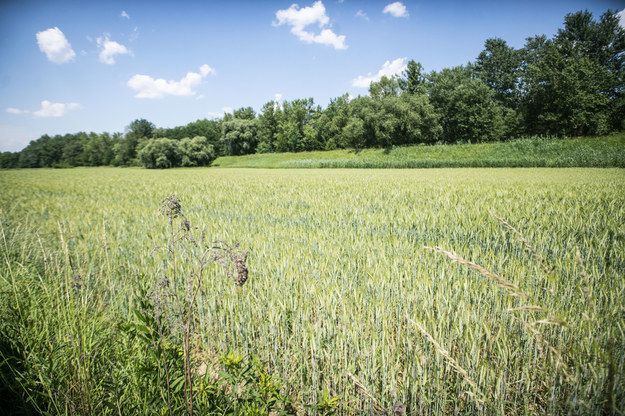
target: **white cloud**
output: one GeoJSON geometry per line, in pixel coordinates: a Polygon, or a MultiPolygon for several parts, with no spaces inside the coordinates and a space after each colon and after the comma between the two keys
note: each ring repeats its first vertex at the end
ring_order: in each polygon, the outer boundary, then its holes
{"type": "Polygon", "coordinates": [[[130,19],[130,17],[124,9],[121,13],[120,17],[123,17],[127,19],[130,19]]]}
{"type": "Polygon", "coordinates": [[[370,19],[364,11],[360,10],[358,10],[358,11],[355,15],[355,17],[358,17],[363,19],[368,22],[370,21],[370,19]]]}
{"type": "Polygon", "coordinates": [[[82,108],[81,104],[75,103],[53,103],[47,100],[41,101],[41,109],[33,113],[34,116],[39,117],[61,117],[67,114],[68,110],[74,110],[82,108]]]}
{"type": "Polygon", "coordinates": [[[624,28],[625,30],[625,9],[624,9],[618,13],[617,12],[617,16],[619,17],[620,26],[624,28]]]}
{"type": "Polygon", "coordinates": [[[376,82],[380,80],[383,76],[390,77],[400,74],[406,69],[406,57],[402,58],[398,58],[392,61],[386,61],[381,69],[373,76],[370,72],[366,77],[361,75],[356,78],[352,80],[352,86],[357,87],[364,88],[368,88],[371,82],[376,82]]]}
{"type": "Polygon", "coordinates": [[[16,108],[7,108],[6,111],[8,113],[17,115],[24,114],[29,112],[28,110],[24,110],[16,108]]]}
{"type": "Polygon", "coordinates": [[[67,39],[63,33],[57,26],[37,33],[36,36],[39,47],[42,52],[44,52],[49,60],[54,63],[61,64],[68,62],[73,59],[76,55],[67,39]]]}
{"type": "Polygon", "coordinates": [[[276,93],[274,97],[274,101],[277,103],[279,103],[283,98],[283,94],[279,93],[276,93]]]}
{"type": "Polygon", "coordinates": [[[100,62],[111,65],[115,63],[115,55],[122,55],[127,54],[132,55],[132,52],[123,45],[109,39],[109,37],[106,33],[103,38],[98,36],[97,40],[97,44],[100,49],[99,58],[100,62]]]}
{"type": "Polygon", "coordinates": [[[212,118],[223,118],[223,116],[227,113],[233,113],[233,109],[230,107],[222,107],[221,111],[215,112],[207,112],[207,115],[212,118]]]}
{"type": "Polygon", "coordinates": [[[208,65],[206,64],[205,64],[200,67],[200,72],[202,76],[202,77],[206,77],[208,75],[216,75],[216,71],[208,65]]]}
{"type": "Polygon", "coordinates": [[[132,33],[128,38],[129,42],[134,42],[139,36],[139,34],[138,27],[135,26],[132,33]]]}
{"type": "Polygon", "coordinates": [[[188,72],[180,81],[166,80],[161,78],[155,79],[147,75],[143,75],[139,74],[135,75],[127,82],[127,86],[136,91],[137,91],[136,98],[162,98],[167,95],[182,96],[191,96],[196,94],[193,88],[201,83],[202,79],[210,74],[215,75],[216,71],[208,65],[205,64],[200,67],[200,73],[188,72]]]}
{"type": "Polygon", "coordinates": [[[402,17],[408,17],[410,13],[408,13],[405,5],[401,2],[396,2],[389,4],[383,9],[383,13],[387,13],[393,15],[391,16],[399,18],[402,17]]]}
{"type": "Polygon", "coordinates": [[[274,26],[280,26],[284,24],[291,26],[291,32],[301,40],[307,43],[315,43],[332,46],[336,49],[344,50],[348,48],[345,44],[345,35],[337,35],[330,29],[324,27],[328,25],[330,20],[326,13],[323,3],[319,0],[311,6],[300,8],[297,4],[293,4],[287,9],[277,10],[276,15],[278,21],[273,23],[274,26]],[[305,30],[307,26],[313,25],[317,24],[322,31],[317,35],[309,31],[305,30]]]}

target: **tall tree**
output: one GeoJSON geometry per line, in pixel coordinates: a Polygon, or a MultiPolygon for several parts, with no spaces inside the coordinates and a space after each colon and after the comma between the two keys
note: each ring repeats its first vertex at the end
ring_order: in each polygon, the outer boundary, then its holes
{"type": "Polygon", "coordinates": [[[209,166],[216,156],[214,146],[208,142],[207,138],[201,136],[197,136],[192,139],[188,138],[183,139],[178,143],[181,154],[181,166],[185,167],[200,166],[209,166]]]}
{"type": "Polygon", "coordinates": [[[390,77],[382,76],[380,80],[376,82],[371,82],[369,88],[369,96],[374,99],[378,99],[379,100],[385,97],[392,96],[398,96],[401,91],[400,84],[397,77],[395,76],[390,77]]]}
{"type": "Polygon", "coordinates": [[[406,69],[403,71],[402,76],[398,80],[400,88],[404,91],[410,94],[425,94],[427,89],[427,80],[423,72],[423,68],[421,64],[412,60],[410,60],[407,65],[406,69]]]}
{"type": "Polygon", "coordinates": [[[256,115],[252,107],[242,107],[242,108],[235,110],[234,110],[233,114],[235,119],[251,120],[255,120],[256,115]]]}
{"type": "Polygon", "coordinates": [[[259,141],[257,150],[260,153],[274,152],[275,148],[275,142],[277,138],[279,120],[281,116],[281,110],[278,103],[272,100],[264,104],[258,117],[258,129],[259,141]]]}
{"type": "Polygon", "coordinates": [[[524,88],[526,92],[523,104],[526,124],[530,133],[545,133],[563,135],[603,134],[614,128],[618,128],[621,120],[625,116],[622,112],[625,107],[620,105],[625,98],[625,31],[618,23],[617,17],[614,12],[605,13],[599,22],[594,21],[589,11],[579,12],[566,15],[564,25],[552,41],[543,36],[529,38],[524,49],[525,64],[523,74],[524,88]]]}
{"type": "Polygon", "coordinates": [[[145,119],[136,119],[129,124],[126,129],[127,129],[128,134],[132,134],[136,139],[147,138],[152,138],[154,131],[156,128],[154,124],[145,119]]]}
{"type": "Polygon", "coordinates": [[[508,107],[512,108],[516,108],[520,97],[519,82],[522,60],[522,56],[521,52],[507,45],[505,40],[498,38],[490,38],[485,41],[485,48],[479,55],[476,61],[475,70],[476,74],[495,92],[495,98],[508,107]]]}
{"type": "Polygon", "coordinates": [[[307,99],[299,99],[291,101],[284,101],[281,115],[276,136],[275,147],[276,151],[283,152],[296,152],[310,150],[319,150],[321,147],[314,124],[320,110],[314,106],[314,101],[311,97],[307,99]]]}
{"type": "Polygon", "coordinates": [[[239,119],[235,119],[222,123],[222,138],[221,136],[222,148],[225,155],[242,155],[254,153],[257,145],[257,120],[239,119]]]}
{"type": "Polygon", "coordinates": [[[506,125],[504,108],[494,100],[494,92],[480,79],[475,76],[471,66],[458,66],[450,69],[444,69],[438,73],[432,73],[429,77],[431,84],[429,97],[436,110],[440,113],[444,140],[451,143],[460,141],[479,142],[505,139],[510,133],[506,125]]]}
{"type": "Polygon", "coordinates": [[[320,143],[324,149],[329,150],[335,149],[341,142],[341,136],[345,127],[348,123],[349,117],[350,100],[348,94],[343,95],[330,100],[328,107],[324,111],[320,113],[316,123],[317,132],[319,137],[320,143]]]}

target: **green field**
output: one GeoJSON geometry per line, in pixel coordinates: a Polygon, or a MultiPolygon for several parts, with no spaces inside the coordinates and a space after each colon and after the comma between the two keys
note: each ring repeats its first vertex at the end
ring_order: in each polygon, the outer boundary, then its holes
{"type": "Polygon", "coordinates": [[[383,149],[342,150],[290,153],[270,153],[241,156],[225,156],[217,158],[212,165],[222,167],[253,168],[410,168],[485,167],[625,167],[625,134],[615,134],[611,136],[589,138],[585,137],[566,139],[544,138],[539,137],[519,139],[503,142],[472,144],[447,144],[398,147],[383,149]]]}
{"type": "MultiPolygon", "coordinates": [[[[183,213],[207,240],[237,241],[248,252],[248,283],[238,288],[215,263],[204,270],[193,319],[193,362],[196,414],[251,414],[252,410],[215,409],[207,384],[220,386],[219,357],[231,350],[250,362],[257,356],[267,373],[279,378],[286,411],[304,414],[391,414],[395,405],[402,404],[410,415],[472,414],[503,415],[560,414],[623,414],[625,399],[625,172],[621,169],[471,169],[383,170],[177,169],[165,171],[107,168],[0,171],[1,264],[0,269],[0,342],[1,364],[0,407],[25,409],[22,414],[168,414],[167,389],[158,346],[145,344],[128,328],[142,319],[140,300],[166,275],[184,290],[171,276],[176,268],[179,280],[191,275],[195,261],[181,252],[175,264],[163,249],[149,256],[155,246],[167,247],[170,230],[167,216],[158,215],[162,199],[173,193],[180,198],[183,213]],[[456,261],[425,246],[457,253],[456,261]],[[507,221],[522,237],[495,216],[507,221]]],[[[182,414],[186,402],[172,374],[173,414],[182,414]]],[[[171,373],[179,374],[180,353],[165,360],[171,373]]],[[[220,387],[225,395],[249,388],[241,384],[234,388],[220,387]]]]}

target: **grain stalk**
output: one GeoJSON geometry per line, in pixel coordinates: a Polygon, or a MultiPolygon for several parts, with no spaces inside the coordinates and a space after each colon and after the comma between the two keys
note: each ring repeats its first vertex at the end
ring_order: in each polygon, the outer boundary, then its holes
{"type": "Polygon", "coordinates": [[[526,250],[532,254],[534,258],[539,264],[543,270],[546,274],[550,274],[553,270],[553,268],[547,264],[543,257],[539,255],[537,251],[523,235],[523,234],[501,217],[497,215],[494,212],[490,211],[488,212],[494,217],[507,229],[514,233],[524,245],[526,250]]]}
{"type": "MultiPolygon", "coordinates": [[[[560,352],[545,339],[536,328],[540,325],[555,325],[563,327],[568,326],[567,322],[550,313],[548,309],[538,305],[524,305],[506,310],[509,312],[519,312],[523,311],[538,312],[547,314],[547,318],[539,319],[529,323],[513,315],[514,319],[519,321],[522,325],[532,333],[540,343],[540,348],[545,347],[550,351],[555,358],[556,363],[569,381],[576,381],[560,352]]],[[[507,290],[509,295],[513,297],[519,297],[526,298],[530,297],[516,285],[506,280],[500,276],[471,261],[465,259],[453,252],[447,251],[439,247],[434,248],[425,246],[425,249],[432,250],[442,254],[454,261],[476,270],[486,277],[496,282],[499,287],[507,290]]],[[[527,251],[533,254],[535,260],[542,266],[545,273],[550,274],[553,269],[547,266],[545,262],[525,237],[514,227],[502,218],[491,212],[491,214],[505,226],[509,230],[516,234],[524,244],[527,251]]],[[[579,257],[581,266],[585,276],[585,271],[581,262],[581,257],[579,257]]]]}
{"type": "Polygon", "coordinates": [[[442,355],[455,372],[461,375],[467,384],[469,384],[473,390],[473,392],[466,391],[467,395],[473,399],[480,409],[486,398],[477,385],[469,376],[466,370],[463,369],[454,358],[450,355],[448,351],[439,344],[419,323],[408,317],[408,319],[411,323],[417,327],[417,328],[435,348],[438,353],[442,355]]]}

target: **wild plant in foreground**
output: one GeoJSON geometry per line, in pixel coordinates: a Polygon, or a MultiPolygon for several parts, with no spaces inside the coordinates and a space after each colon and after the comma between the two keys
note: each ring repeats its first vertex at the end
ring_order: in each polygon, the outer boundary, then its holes
{"type": "Polygon", "coordinates": [[[162,201],[160,213],[168,218],[169,230],[169,238],[167,246],[154,248],[151,255],[158,249],[165,248],[168,273],[166,272],[154,288],[145,295],[142,310],[138,315],[143,317],[144,323],[150,323],[156,332],[152,338],[159,349],[165,376],[168,409],[170,414],[174,414],[172,403],[173,381],[170,376],[171,354],[167,346],[174,338],[182,341],[185,411],[192,416],[194,412],[194,379],[196,372],[192,361],[194,324],[197,320],[196,311],[196,300],[209,264],[216,262],[224,269],[228,277],[234,280],[239,288],[247,281],[248,273],[246,263],[248,252],[239,249],[238,243],[232,244],[221,241],[206,244],[203,233],[198,237],[195,232],[197,230],[183,213],[180,201],[176,196],[171,195],[162,201]]]}

